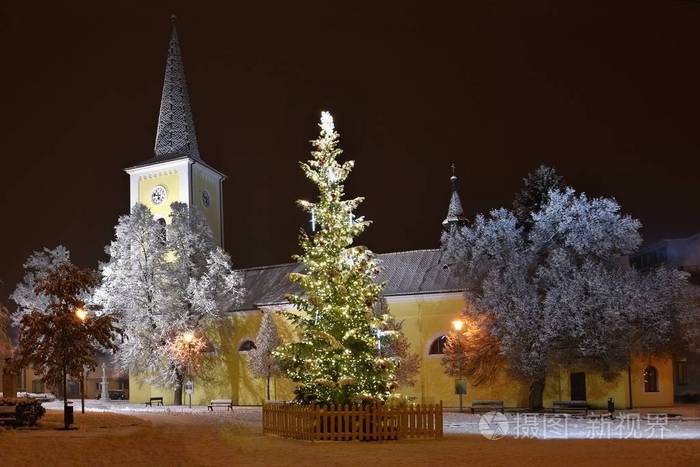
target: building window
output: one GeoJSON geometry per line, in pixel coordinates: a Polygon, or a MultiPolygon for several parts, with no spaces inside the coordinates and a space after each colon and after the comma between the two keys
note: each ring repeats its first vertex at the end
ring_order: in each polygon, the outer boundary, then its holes
{"type": "Polygon", "coordinates": [[[240,345],[238,351],[241,352],[248,352],[254,349],[256,349],[255,343],[251,340],[244,340],[240,345]]]}
{"type": "Polygon", "coordinates": [[[657,369],[652,366],[648,366],[644,371],[643,375],[644,377],[644,392],[658,392],[658,378],[657,369]]]}
{"type": "Polygon", "coordinates": [[[432,343],[429,350],[429,355],[435,355],[444,354],[444,351],[447,340],[447,336],[443,335],[435,339],[432,343]]]}
{"type": "Polygon", "coordinates": [[[681,359],[676,362],[676,384],[681,385],[688,385],[687,370],[687,359],[681,359]]]}

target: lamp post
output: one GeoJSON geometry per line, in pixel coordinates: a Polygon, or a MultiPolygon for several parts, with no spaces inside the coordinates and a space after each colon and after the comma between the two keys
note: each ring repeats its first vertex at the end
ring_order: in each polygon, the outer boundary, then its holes
{"type": "Polygon", "coordinates": [[[191,381],[190,372],[190,362],[192,350],[192,344],[194,339],[194,335],[192,332],[188,332],[183,335],[183,340],[187,346],[187,357],[186,372],[187,374],[186,391],[188,394],[189,404],[189,408],[192,409],[191,398],[193,389],[193,385],[191,381]]]}
{"type": "MultiPolygon", "coordinates": [[[[459,397],[459,403],[460,413],[463,412],[463,396],[466,392],[466,381],[462,378],[458,378],[455,383],[455,390],[459,397]]],[[[465,323],[462,319],[457,319],[452,321],[452,327],[456,334],[457,333],[461,332],[463,328],[465,323]]]]}
{"type": "MultiPolygon", "coordinates": [[[[85,414],[85,368],[84,365],[81,374],[80,384],[81,400],[81,413],[85,414]]],[[[83,308],[76,308],[75,313],[76,317],[84,324],[88,316],[87,311],[83,308]]]]}

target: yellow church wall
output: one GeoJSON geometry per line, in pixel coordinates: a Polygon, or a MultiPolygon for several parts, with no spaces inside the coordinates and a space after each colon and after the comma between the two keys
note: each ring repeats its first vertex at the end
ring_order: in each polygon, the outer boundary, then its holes
{"type": "Polygon", "coordinates": [[[156,218],[163,218],[169,223],[170,204],[176,201],[180,201],[180,180],[181,174],[175,170],[169,172],[160,174],[139,179],[138,186],[138,201],[148,207],[156,218]],[[166,200],[158,205],[154,204],[151,199],[151,195],[153,188],[158,185],[161,185],[165,187],[167,194],[166,200]]]}
{"type": "Polygon", "coordinates": [[[221,232],[221,197],[219,193],[220,189],[219,182],[211,177],[207,177],[202,171],[194,168],[192,181],[193,187],[193,192],[192,203],[201,209],[208,221],[214,237],[218,244],[222,245],[221,232]],[[209,194],[210,203],[209,207],[204,206],[202,194],[205,189],[209,194]]]}
{"type": "MultiPolygon", "coordinates": [[[[453,320],[457,319],[465,304],[461,294],[441,294],[430,296],[388,297],[389,310],[399,321],[403,321],[403,331],[411,345],[412,351],[418,353],[422,359],[415,386],[399,388],[398,392],[420,403],[442,403],[447,407],[458,407],[460,398],[455,392],[455,379],[446,375],[441,364],[442,355],[429,355],[430,344],[437,338],[450,332],[453,320]]],[[[223,324],[211,330],[209,336],[218,351],[212,358],[216,362],[209,370],[207,380],[195,380],[195,389],[192,399],[194,405],[206,405],[213,399],[231,399],[235,405],[260,405],[266,397],[266,381],[252,376],[248,371],[248,354],[237,350],[244,340],[255,340],[261,322],[262,311],[231,312],[223,324]]],[[[579,371],[586,373],[586,394],[588,403],[594,408],[606,408],[608,397],[613,397],[617,408],[629,408],[628,373],[624,371],[612,381],[605,381],[599,374],[574,367],[553,369],[547,376],[544,395],[544,407],[551,407],[554,400],[571,400],[570,374],[579,371]]],[[[634,357],[632,365],[632,399],[634,407],[668,406],[673,404],[672,364],[670,359],[658,357],[634,357]],[[659,393],[643,393],[643,369],[650,364],[657,368],[659,377],[659,393]]],[[[480,386],[473,386],[467,379],[467,391],[462,402],[467,408],[473,400],[503,400],[506,407],[527,407],[529,386],[515,379],[504,370],[497,373],[493,380],[480,386]]],[[[166,404],[172,403],[173,391],[156,389],[139,383],[130,375],[130,401],[144,403],[151,395],[165,397],[166,404]]],[[[289,400],[293,398],[294,383],[283,377],[271,379],[271,400],[289,400]]],[[[276,311],[271,311],[283,341],[295,340],[296,333],[291,324],[276,311]]]]}
{"type": "Polygon", "coordinates": [[[627,378],[627,372],[625,371],[611,381],[607,381],[600,375],[582,368],[570,367],[550,370],[549,374],[547,375],[543,400],[544,406],[549,408],[553,407],[553,401],[560,400],[566,401],[571,400],[571,373],[581,372],[585,373],[586,399],[590,407],[601,409],[607,408],[608,397],[613,397],[617,408],[627,408],[629,404],[627,378]]]}
{"type": "Polygon", "coordinates": [[[634,407],[661,407],[672,406],[674,397],[673,370],[673,363],[671,357],[659,356],[645,356],[637,355],[632,359],[631,370],[632,392],[632,400],[634,407]],[[656,368],[658,376],[658,392],[644,392],[644,369],[648,366],[652,366],[656,368]]]}

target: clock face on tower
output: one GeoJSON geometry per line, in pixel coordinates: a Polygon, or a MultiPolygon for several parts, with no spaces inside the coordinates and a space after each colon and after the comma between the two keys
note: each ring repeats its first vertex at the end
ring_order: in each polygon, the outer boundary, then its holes
{"type": "Polygon", "coordinates": [[[167,196],[167,192],[164,186],[158,185],[153,188],[151,195],[151,199],[154,204],[157,205],[161,204],[165,200],[167,196]]]}

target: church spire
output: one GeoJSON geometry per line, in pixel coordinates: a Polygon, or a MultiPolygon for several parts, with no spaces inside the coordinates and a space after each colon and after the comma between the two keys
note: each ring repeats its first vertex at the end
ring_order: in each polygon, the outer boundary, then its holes
{"type": "Polygon", "coordinates": [[[444,230],[448,231],[454,226],[460,226],[465,224],[467,220],[464,214],[461,201],[457,189],[457,178],[455,174],[455,165],[453,162],[451,166],[452,170],[452,175],[450,178],[452,192],[447,215],[442,224],[444,230]]]}
{"type": "Polygon", "coordinates": [[[190,103],[175,23],[175,15],[171,15],[172,29],[166,65],[154,152],[157,158],[167,158],[175,156],[188,156],[196,159],[200,159],[190,103]]]}

